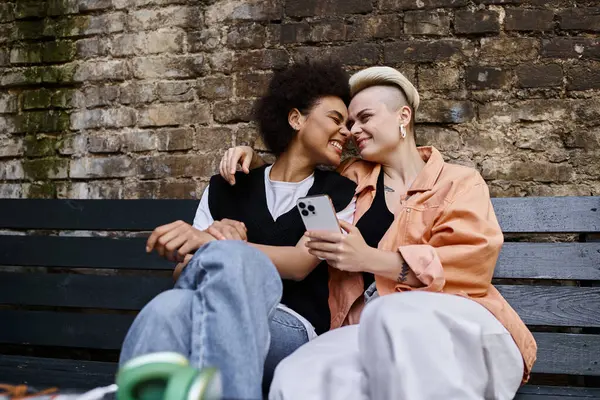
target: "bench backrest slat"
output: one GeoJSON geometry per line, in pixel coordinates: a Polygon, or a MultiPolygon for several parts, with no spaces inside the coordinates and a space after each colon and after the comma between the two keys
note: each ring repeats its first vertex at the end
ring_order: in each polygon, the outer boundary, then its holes
{"type": "Polygon", "coordinates": [[[600,232],[600,197],[526,197],[524,198],[496,198],[492,199],[495,211],[503,231],[507,233],[583,233],[600,232]]]}
{"type": "Polygon", "coordinates": [[[497,285],[496,287],[517,312],[527,325],[542,325],[568,327],[600,327],[600,287],[539,286],[521,285],[497,285]]]}
{"type": "MultiPolygon", "coordinates": [[[[117,364],[110,362],[102,362],[82,360],[75,360],[23,356],[1,355],[0,360],[0,376],[4,382],[17,383],[25,383],[39,387],[53,387],[58,385],[62,388],[77,389],[88,389],[103,386],[113,382],[117,371],[117,364]]],[[[53,398],[48,395],[48,399],[53,398]]]]}
{"type": "Polygon", "coordinates": [[[0,331],[0,343],[19,344],[30,344],[35,345],[103,349],[119,349],[127,331],[134,319],[134,315],[110,314],[94,314],[40,311],[0,310],[0,319],[3,327],[0,331]]]}
{"type": "Polygon", "coordinates": [[[600,243],[522,243],[506,242],[503,246],[495,268],[494,278],[531,279],[578,280],[600,280],[600,243]]]}
{"type": "Polygon", "coordinates": [[[0,199],[0,228],[13,229],[106,230],[139,231],[152,230],[158,226],[178,220],[192,221],[199,203],[197,200],[156,200],[152,199],[134,200],[55,200],[33,199],[0,199]]]}
{"type": "MultiPolygon", "coordinates": [[[[90,347],[109,350],[119,350],[126,332],[134,317],[129,315],[110,315],[64,313],[56,312],[16,311],[0,310],[0,321],[10,323],[11,329],[0,329],[0,343],[28,343],[49,346],[78,347],[90,347]]],[[[600,375],[600,335],[591,335],[535,332],[534,335],[538,344],[538,359],[533,372],[544,373],[566,373],[574,375],[600,375]]]]}
{"type": "Polygon", "coordinates": [[[27,266],[39,266],[73,268],[81,267],[92,268],[139,269],[151,269],[172,270],[175,264],[159,257],[156,253],[149,254],[145,253],[146,238],[131,238],[83,237],[37,236],[0,236],[0,265],[27,266]]]}
{"type": "MultiPolygon", "coordinates": [[[[157,269],[158,270],[172,270],[175,264],[159,257],[154,253],[148,255],[145,251],[146,238],[71,237],[41,236],[0,236],[0,265],[25,266],[41,266],[71,268],[157,269]]],[[[509,243],[504,244],[495,271],[495,278],[563,279],[582,280],[600,280],[600,243],[509,243]]]]}
{"type": "Polygon", "coordinates": [[[600,335],[589,335],[577,334],[555,333],[535,332],[534,334],[538,347],[537,361],[533,368],[533,372],[552,374],[589,375],[600,376],[600,335]]]}
{"type": "MultiPolygon", "coordinates": [[[[198,204],[197,200],[54,200],[29,199],[0,199],[0,228],[15,229],[107,230],[126,230],[130,231],[151,230],[160,225],[180,219],[190,222],[193,218],[198,204]]],[[[600,197],[564,197],[560,198],[529,197],[525,198],[497,198],[491,199],[504,233],[521,233],[600,232],[600,197]]]]}
{"type": "MultiPolygon", "coordinates": [[[[40,274],[0,273],[0,304],[7,304],[125,310],[139,310],[158,293],[173,287],[172,279],[167,277],[110,276],[98,276],[67,274],[40,274]]],[[[600,287],[568,287],[516,285],[498,285],[497,288],[528,325],[542,325],[566,327],[600,327],[600,287]]]]}
{"type": "Polygon", "coordinates": [[[67,274],[52,274],[0,272],[0,304],[88,308],[126,310],[139,310],[158,293],[173,287],[173,278],[146,276],[106,276],[67,274]]]}

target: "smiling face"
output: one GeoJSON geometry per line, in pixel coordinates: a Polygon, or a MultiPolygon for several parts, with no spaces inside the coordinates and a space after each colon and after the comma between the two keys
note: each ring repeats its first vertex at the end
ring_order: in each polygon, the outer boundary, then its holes
{"type": "Polygon", "coordinates": [[[338,97],[328,96],[319,99],[307,113],[295,115],[290,114],[290,124],[299,130],[296,139],[297,143],[301,145],[314,163],[335,166],[339,165],[343,148],[349,135],[346,125],[348,117],[348,110],[342,100],[338,97]]]}
{"type": "Polygon", "coordinates": [[[352,99],[349,109],[349,119],[348,126],[362,158],[369,161],[380,162],[386,159],[389,154],[398,150],[403,141],[400,131],[400,126],[404,125],[408,132],[412,113],[401,91],[397,88],[386,86],[374,86],[361,91],[352,99]]]}

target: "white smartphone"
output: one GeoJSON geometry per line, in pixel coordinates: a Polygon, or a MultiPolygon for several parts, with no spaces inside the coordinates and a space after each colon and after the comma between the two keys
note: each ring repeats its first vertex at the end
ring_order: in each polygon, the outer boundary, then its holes
{"type": "Polygon", "coordinates": [[[341,232],[341,230],[334,207],[333,206],[330,197],[327,195],[316,195],[299,198],[297,201],[297,207],[307,231],[322,231],[341,232]]]}

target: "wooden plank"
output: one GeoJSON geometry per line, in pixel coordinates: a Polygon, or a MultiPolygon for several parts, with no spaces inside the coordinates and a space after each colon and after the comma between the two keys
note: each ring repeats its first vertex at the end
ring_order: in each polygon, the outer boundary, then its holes
{"type": "Polygon", "coordinates": [[[58,359],[33,357],[0,355],[0,383],[11,384],[23,384],[39,388],[56,386],[63,389],[77,389],[88,390],[100,386],[104,386],[114,383],[116,371],[118,367],[117,363],[58,359]]]}
{"type": "Polygon", "coordinates": [[[539,233],[600,232],[600,196],[589,197],[537,197],[515,198],[496,198],[492,199],[495,211],[503,231],[507,233],[539,233]]]}
{"type": "MultiPolygon", "coordinates": [[[[139,310],[157,294],[173,287],[171,278],[134,276],[104,276],[65,274],[40,274],[0,273],[0,304],[13,304],[114,309],[139,310]]],[[[596,327],[600,327],[600,288],[589,287],[523,286],[498,285],[498,289],[528,325],[538,325],[596,327]]]]}
{"type": "MultiPolygon", "coordinates": [[[[87,314],[56,312],[0,310],[0,326],[8,326],[12,329],[0,329],[0,343],[21,344],[108,349],[119,349],[128,328],[133,320],[132,315],[87,314]]],[[[534,367],[534,372],[543,373],[583,375],[600,375],[600,335],[589,335],[554,333],[534,333],[538,346],[538,360],[534,367]]]]}
{"type": "Polygon", "coordinates": [[[521,387],[515,400],[583,400],[596,399],[600,398],[600,389],[594,388],[571,387],[551,386],[540,386],[526,385],[521,387]]]}
{"type": "Polygon", "coordinates": [[[103,276],[68,274],[12,273],[0,272],[0,304],[30,305],[49,306],[95,308],[129,310],[139,310],[159,293],[174,287],[172,278],[140,276],[103,276]]]}
{"type": "MultiPolygon", "coordinates": [[[[0,310],[0,326],[12,328],[0,330],[0,343],[21,344],[108,349],[119,349],[123,339],[133,319],[130,315],[81,314],[72,313],[0,310]]],[[[553,333],[534,333],[538,346],[538,359],[532,371],[538,373],[581,375],[600,375],[600,335],[592,335],[553,333]]]]}
{"type": "Polygon", "coordinates": [[[560,374],[577,375],[587,375],[600,376],[600,335],[567,334],[565,333],[546,333],[538,332],[534,334],[538,347],[537,360],[533,368],[534,373],[560,374]]]}
{"type": "Polygon", "coordinates": [[[46,229],[69,230],[118,230],[129,231],[152,230],[158,226],[178,220],[183,220],[191,223],[199,203],[198,200],[160,200],[154,199],[132,200],[73,200],[29,199],[0,199],[0,228],[13,229],[46,229]]]}
{"type": "MultiPolygon", "coordinates": [[[[89,389],[114,383],[114,376],[118,367],[116,363],[72,360],[40,358],[36,357],[12,356],[0,355],[0,383],[11,384],[24,384],[36,387],[55,386],[73,389],[89,389]]],[[[584,400],[600,398],[600,389],[592,388],[549,386],[539,386],[527,385],[520,388],[515,400],[584,400]]]]}
{"type": "MultiPolygon", "coordinates": [[[[198,204],[198,200],[157,200],[153,199],[135,200],[54,200],[32,199],[0,199],[0,228],[17,229],[110,230],[151,230],[160,225],[180,219],[190,222],[193,218],[198,204]]],[[[536,232],[600,232],[600,197],[530,197],[526,198],[497,198],[491,199],[504,232],[511,233],[536,232]]]]}
{"type": "MultiPolygon", "coordinates": [[[[159,257],[154,253],[149,255],[144,252],[146,238],[69,237],[44,236],[0,236],[0,265],[78,267],[137,269],[172,269],[174,264],[159,257]]],[[[501,278],[561,279],[582,280],[600,280],[600,243],[505,243],[499,258],[494,277],[501,278]]]]}
{"type": "Polygon", "coordinates": [[[147,254],[145,250],[146,238],[73,237],[47,236],[0,236],[0,265],[25,266],[66,267],[74,268],[78,267],[97,268],[142,269],[172,270],[175,264],[159,257],[156,253],[147,254]]]}
{"type": "Polygon", "coordinates": [[[37,311],[0,310],[0,339],[0,343],[15,344],[22,344],[102,349],[119,349],[129,327],[134,319],[134,315],[110,314],[95,314],[37,311]]]}
{"type": "Polygon", "coordinates": [[[533,286],[525,285],[497,285],[498,289],[527,325],[540,325],[586,327],[600,327],[600,287],[533,286]]]}
{"type": "Polygon", "coordinates": [[[594,280],[600,280],[600,243],[505,243],[499,257],[494,275],[495,278],[505,278],[520,279],[524,278],[535,279],[594,280]]]}
{"type": "MultiPolygon", "coordinates": [[[[0,236],[0,265],[78,267],[137,269],[162,269],[169,270],[173,268],[173,264],[153,254],[148,255],[144,252],[146,238],[69,237],[45,236],[0,236]]],[[[585,280],[600,280],[600,243],[505,243],[499,258],[494,277],[501,278],[560,279],[585,280]]]]}

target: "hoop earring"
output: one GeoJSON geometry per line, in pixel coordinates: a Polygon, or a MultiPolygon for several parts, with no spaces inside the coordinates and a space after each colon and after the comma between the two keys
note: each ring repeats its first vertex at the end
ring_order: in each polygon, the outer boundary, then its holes
{"type": "Polygon", "coordinates": [[[403,139],[406,138],[407,132],[406,134],[406,129],[404,125],[401,125],[400,127],[401,135],[403,139]]]}

